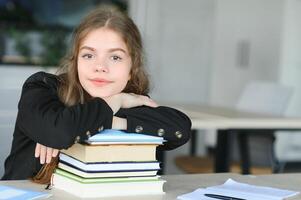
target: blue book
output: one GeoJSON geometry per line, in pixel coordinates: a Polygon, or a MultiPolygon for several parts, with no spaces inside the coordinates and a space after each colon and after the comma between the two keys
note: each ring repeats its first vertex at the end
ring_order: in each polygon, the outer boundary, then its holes
{"type": "Polygon", "coordinates": [[[111,129],[107,129],[105,130],[100,132],[89,138],[86,142],[90,144],[161,144],[165,141],[163,137],[153,136],[142,134],[133,133],[129,133],[122,131],[111,129]]]}
{"type": "Polygon", "coordinates": [[[51,196],[52,194],[44,192],[38,192],[30,190],[19,189],[14,187],[0,185],[0,199],[7,200],[28,200],[42,198],[47,198],[51,196]]]}

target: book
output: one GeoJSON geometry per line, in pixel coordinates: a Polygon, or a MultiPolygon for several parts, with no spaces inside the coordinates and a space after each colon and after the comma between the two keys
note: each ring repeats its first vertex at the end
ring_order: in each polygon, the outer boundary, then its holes
{"type": "Polygon", "coordinates": [[[142,134],[133,133],[129,133],[117,130],[111,129],[107,129],[105,130],[100,132],[94,135],[87,140],[86,139],[86,143],[91,144],[142,144],[163,144],[164,140],[163,137],[153,136],[142,134]]]}
{"type": "Polygon", "coordinates": [[[159,162],[155,161],[147,162],[109,162],[89,163],[85,163],[81,161],[71,157],[63,153],[59,153],[59,159],[61,163],[71,166],[77,169],[80,169],[87,172],[93,172],[91,171],[98,172],[102,172],[107,171],[111,172],[122,171],[145,171],[149,170],[150,171],[159,170],[160,168],[159,162]]]}
{"type": "Polygon", "coordinates": [[[93,178],[98,177],[102,178],[111,177],[137,177],[146,176],[144,177],[151,176],[156,176],[158,170],[150,171],[130,171],[106,172],[90,172],[84,171],[81,169],[77,169],[70,166],[66,165],[62,163],[58,163],[58,168],[62,169],[69,172],[77,175],[84,178],[93,178]]]}
{"type": "Polygon", "coordinates": [[[55,170],[55,173],[61,175],[79,182],[84,184],[85,183],[100,183],[117,182],[121,182],[140,181],[153,181],[158,180],[160,176],[144,177],[113,177],[101,178],[97,177],[93,178],[84,178],[77,175],[73,174],[69,172],[58,168],[58,169],[55,170]]]}
{"type": "Polygon", "coordinates": [[[67,176],[55,172],[52,177],[52,184],[55,189],[60,189],[73,194],[82,198],[96,198],[114,196],[147,195],[153,195],[164,194],[163,189],[163,185],[165,181],[160,179],[143,180],[119,181],[116,178],[116,181],[98,182],[96,183],[92,182],[86,183],[88,182],[81,182],[80,180],[76,180],[67,176]]]}
{"type": "Polygon", "coordinates": [[[234,199],[261,200],[282,200],[299,194],[299,192],[268,187],[258,186],[242,183],[237,182],[229,178],[224,184],[205,188],[200,188],[190,193],[178,196],[177,199],[182,200],[197,200],[202,199],[207,200],[212,200],[214,196],[219,199],[223,198],[224,199],[234,199]]]}
{"type": "Polygon", "coordinates": [[[113,162],[134,161],[156,161],[156,148],[159,144],[116,144],[88,145],[76,143],[72,146],[66,150],[62,150],[61,152],[79,160],[83,162],[113,162]]]}
{"type": "Polygon", "coordinates": [[[21,189],[13,187],[0,185],[0,199],[3,200],[22,200],[26,199],[27,200],[43,198],[47,198],[51,196],[52,196],[52,194],[44,192],[37,192],[37,191],[21,189]]]}

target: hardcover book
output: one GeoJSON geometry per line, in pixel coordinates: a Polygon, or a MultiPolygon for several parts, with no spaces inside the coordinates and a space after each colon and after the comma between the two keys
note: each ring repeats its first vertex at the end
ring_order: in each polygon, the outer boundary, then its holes
{"type": "Polygon", "coordinates": [[[165,181],[160,179],[141,180],[131,181],[116,181],[100,182],[96,183],[92,182],[88,183],[84,183],[80,181],[58,173],[54,173],[52,179],[52,183],[54,188],[63,190],[72,194],[78,196],[82,198],[96,198],[114,196],[152,195],[164,194],[163,189],[163,185],[165,181]]]}
{"type": "Polygon", "coordinates": [[[127,171],[109,172],[98,172],[84,171],[80,169],[77,169],[73,167],[66,165],[62,163],[58,163],[58,168],[62,169],[69,172],[77,175],[84,178],[96,178],[117,177],[137,177],[146,176],[144,177],[151,176],[156,176],[158,170],[148,171],[127,171]]]}
{"type": "Polygon", "coordinates": [[[59,158],[61,163],[65,164],[84,171],[90,172],[94,171],[95,172],[102,172],[107,171],[111,172],[126,171],[142,171],[147,170],[151,171],[155,170],[159,170],[160,168],[159,162],[155,161],[149,162],[110,162],[112,163],[107,162],[91,163],[86,163],[82,162],[63,153],[60,153],[59,158]]]}
{"type": "Polygon", "coordinates": [[[156,161],[156,148],[158,144],[113,144],[91,145],[86,145],[77,143],[72,146],[66,150],[62,150],[61,152],[79,160],[83,162],[113,162],[134,161],[156,161]]]}
{"type": "Polygon", "coordinates": [[[161,144],[165,141],[163,137],[153,136],[143,134],[131,133],[127,133],[122,131],[111,129],[107,129],[103,131],[102,131],[97,134],[96,134],[89,138],[89,139],[85,141],[90,144],[161,144]]]}

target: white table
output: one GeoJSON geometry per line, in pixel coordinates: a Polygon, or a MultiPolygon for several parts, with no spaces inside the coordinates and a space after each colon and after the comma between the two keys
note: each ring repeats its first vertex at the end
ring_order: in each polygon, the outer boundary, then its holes
{"type": "MultiPolygon", "coordinates": [[[[161,105],[167,105],[175,108],[187,114],[191,118],[193,131],[191,141],[192,142],[191,149],[191,154],[195,154],[196,144],[196,130],[203,129],[213,129],[217,131],[217,142],[215,162],[215,172],[229,172],[230,153],[229,150],[231,132],[245,130],[265,130],[272,133],[279,130],[301,131],[301,118],[285,117],[275,116],[241,111],[229,108],[205,105],[180,104],[166,103],[161,103],[161,105]]],[[[241,139],[244,143],[242,153],[242,166],[244,174],[248,174],[250,166],[249,161],[249,155],[246,140],[244,134],[241,134],[241,139]]]]}
{"type": "MultiPolygon", "coordinates": [[[[266,186],[292,190],[297,191],[301,191],[301,174],[284,174],[262,175],[258,176],[248,175],[243,175],[226,173],[222,174],[221,173],[217,174],[204,174],[182,175],[175,175],[163,176],[162,178],[167,181],[164,185],[164,190],[167,194],[163,195],[139,196],[122,197],[114,198],[101,198],[104,200],[167,200],[175,200],[178,195],[184,194],[192,191],[198,188],[211,186],[218,185],[223,183],[229,178],[242,182],[262,186],[266,186]]],[[[32,183],[28,181],[0,181],[1,185],[13,186],[15,187],[34,190],[39,191],[44,191],[45,186],[32,183]]],[[[55,189],[46,190],[54,195],[48,199],[64,200],[73,199],[80,199],[72,195],[63,191],[55,189]]],[[[301,200],[301,196],[299,195],[291,199],[296,200],[301,200]]]]}

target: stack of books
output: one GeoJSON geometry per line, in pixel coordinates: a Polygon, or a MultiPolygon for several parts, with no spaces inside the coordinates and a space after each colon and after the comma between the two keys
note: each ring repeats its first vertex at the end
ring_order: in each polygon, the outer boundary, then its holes
{"type": "Polygon", "coordinates": [[[140,134],[130,133],[114,130],[105,130],[91,137],[83,144],[76,143],[68,149],[60,152],[58,167],[52,177],[52,184],[55,188],[64,190],[82,198],[89,198],[115,196],[142,195],[159,194],[163,194],[163,185],[165,181],[160,178],[157,173],[160,168],[159,162],[156,159],[156,147],[164,142],[163,137],[158,137],[140,134]]]}

